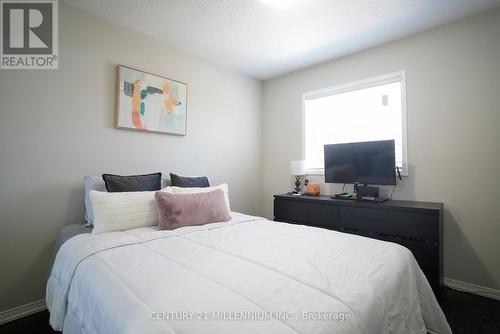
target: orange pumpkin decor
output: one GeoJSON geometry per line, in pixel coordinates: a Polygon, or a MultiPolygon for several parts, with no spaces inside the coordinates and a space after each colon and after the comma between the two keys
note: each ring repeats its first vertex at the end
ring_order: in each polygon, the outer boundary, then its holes
{"type": "Polygon", "coordinates": [[[320,184],[318,183],[313,183],[309,182],[306,188],[307,195],[312,196],[318,196],[320,193],[320,184]]]}

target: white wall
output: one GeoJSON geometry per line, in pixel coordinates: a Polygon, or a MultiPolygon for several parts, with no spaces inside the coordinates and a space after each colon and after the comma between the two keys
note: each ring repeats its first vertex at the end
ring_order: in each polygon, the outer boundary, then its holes
{"type": "MultiPolygon", "coordinates": [[[[500,113],[500,10],[451,25],[290,74],[265,82],[263,96],[263,210],[266,217],[272,217],[272,195],[290,190],[289,161],[302,159],[302,126],[301,93],[405,69],[407,76],[408,142],[409,177],[400,184],[395,197],[401,199],[445,202],[444,231],[444,273],[446,277],[496,289],[500,288],[499,244],[500,228],[500,113]]],[[[322,192],[331,194],[340,188],[322,184],[322,192]]],[[[315,181],[322,181],[321,177],[309,177],[315,181]]]]}
{"type": "Polygon", "coordinates": [[[82,221],[83,214],[83,195],[82,178],[86,175],[99,175],[104,172],[125,174],[155,172],[176,172],[182,175],[208,175],[212,183],[229,182],[232,209],[258,215],[261,210],[261,138],[261,83],[166,46],[160,42],[91,16],[67,5],[61,5],[60,20],[60,70],[36,71],[0,70],[0,261],[2,268],[0,279],[0,311],[44,298],[54,239],[61,226],[82,221]],[[184,137],[119,130],[112,128],[115,106],[115,64],[124,64],[188,83],[188,136],[184,137]]]}

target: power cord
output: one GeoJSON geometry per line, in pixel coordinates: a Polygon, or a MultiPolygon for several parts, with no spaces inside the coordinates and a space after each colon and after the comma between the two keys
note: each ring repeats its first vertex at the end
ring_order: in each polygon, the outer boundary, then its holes
{"type": "Polygon", "coordinates": [[[398,182],[396,179],[396,183],[393,188],[390,195],[390,199],[392,202],[393,195],[396,188],[398,184],[398,182]]]}
{"type": "Polygon", "coordinates": [[[398,179],[399,177],[399,180],[403,180],[402,179],[399,167],[397,165],[396,168],[397,171],[398,177],[397,179],[396,177],[396,184],[394,186],[392,192],[391,190],[390,199],[391,201],[393,197],[393,195],[396,189],[399,182],[398,183],[398,179]]]}

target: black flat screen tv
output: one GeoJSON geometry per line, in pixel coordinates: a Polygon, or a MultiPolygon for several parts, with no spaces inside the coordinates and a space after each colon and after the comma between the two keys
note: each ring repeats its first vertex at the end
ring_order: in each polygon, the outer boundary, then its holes
{"type": "Polygon", "coordinates": [[[325,183],[354,183],[380,185],[396,185],[395,144],[394,140],[379,141],[348,143],[324,145],[325,179],[325,183]]]}

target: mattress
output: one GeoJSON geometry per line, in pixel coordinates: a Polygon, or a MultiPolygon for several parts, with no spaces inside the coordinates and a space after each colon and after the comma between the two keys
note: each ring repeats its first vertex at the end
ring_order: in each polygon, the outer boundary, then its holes
{"type": "Polygon", "coordinates": [[[60,248],[64,242],[65,242],[74,236],[78,235],[79,234],[89,233],[93,230],[91,226],[87,226],[80,224],[69,224],[71,225],[66,225],[59,231],[54,247],[54,257],[55,257],[60,248]]]}
{"type": "Polygon", "coordinates": [[[233,212],[231,222],[159,231],[156,226],[99,234],[78,234],[61,245],[48,281],[46,298],[52,327],[65,333],[331,333],[398,333],[452,333],[426,279],[409,250],[397,244],[306,226],[281,223],[233,212]]]}

